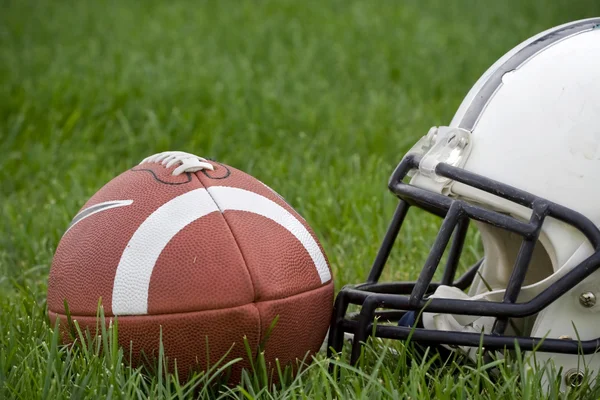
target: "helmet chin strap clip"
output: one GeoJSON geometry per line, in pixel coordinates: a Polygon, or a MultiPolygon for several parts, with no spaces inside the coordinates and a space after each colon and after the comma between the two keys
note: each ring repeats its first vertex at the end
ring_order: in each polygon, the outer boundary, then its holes
{"type": "MultiPolygon", "coordinates": [[[[436,174],[436,168],[439,163],[444,163],[456,167],[463,167],[472,149],[472,138],[470,132],[461,128],[442,127],[432,127],[427,134],[418,141],[408,153],[417,154],[422,157],[418,169],[419,174],[432,180],[439,184],[446,184],[450,182],[450,179],[436,174]]],[[[416,175],[415,170],[409,176],[416,175]]]]}

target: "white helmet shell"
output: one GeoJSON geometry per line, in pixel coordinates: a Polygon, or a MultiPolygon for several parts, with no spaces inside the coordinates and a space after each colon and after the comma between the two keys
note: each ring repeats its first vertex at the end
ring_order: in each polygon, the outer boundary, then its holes
{"type": "MultiPolygon", "coordinates": [[[[447,129],[469,132],[469,149],[457,164],[466,170],[506,184],[579,212],[600,228],[600,19],[588,19],[567,24],[548,30],[522,43],[500,59],[481,77],[465,98],[447,129]]],[[[521,328],[534,337],[589,340],[600,337],[600,302],[595,303],[595,298],[600,297],[600,274],[598,270],[535,316],[521,322],[521,328]]],[[[543,224],[538,243],[519,297],[518,302],[528,301],[580,263],[594,251],[587,239],[575,228],[548,217],[543,224]]],[[[478,223],[485,252],[485,260],[468,294],[471,299],[501,301],[511,274],[521,238],[484,223],[478,223]]],[[[531,215],[531,210],[505,199],[455,181],[434,180],[431,175],[432,154],[425,154],[422,160],[428,160],[429,166],[421,165],[410,184],[484,206],[527,221],[531,215]]],[[[473,331],[473,326],[481,327],[489,334],[493,318],[468,319],[462,323],[456,315],[424,313],[425,328],[436,329],[473,331]]],[[[568,376],[585,366],[596,373],[600,372],[600,355],[588,355],[583,359],[575,355],[540,353],[536,355],[538,362],[549,359],[568,376]]],[[[433,297],[444,298],[464,298],[466,294],[448,287],[440,287],[433,297]]]]}

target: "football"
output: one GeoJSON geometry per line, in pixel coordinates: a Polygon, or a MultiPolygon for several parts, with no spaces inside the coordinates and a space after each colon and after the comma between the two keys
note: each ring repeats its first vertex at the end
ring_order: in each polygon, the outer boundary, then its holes
{"type": "MultiPolygon", "coordinates": [[[[314,233],[303,218],[278,194],[260,181],[243,172],[224,164],[183,152],[164,152],[144,159],[140,164],[113,179],[92,196],[75,216],[61,239],[52,262],[47,293],[48,314],[52,323],[59,319],[64,333],[68,314],[83,329],[96,330],[98,304],[102,304],[107,323],[117,317],[119,343],[125,350],[126,359],[132,353],[132,364],[140,364],[145,358],[158,356],[160,336],[171,368],[175,363],[181,377],[193,370],[201,371],[228,353],[226,360],[241,357],[247,359],[244,337],[254,352],[268,335],[264,349],[267,362],[291,363],[319,350],[327,331],[332,311],[333,283],[327,258],[314,233]],[[277,317],[273,330],[268,330],[277,317]]],[[[238,370],[247,364],[247,360],[234,366],[238,370]]]]}

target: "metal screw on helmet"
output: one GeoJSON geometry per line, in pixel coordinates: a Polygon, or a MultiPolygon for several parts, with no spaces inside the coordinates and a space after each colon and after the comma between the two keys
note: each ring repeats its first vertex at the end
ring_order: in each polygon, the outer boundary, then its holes
{"type": "Polygon", "coordinates": [[[447,142],[450,147],[454,148],[458,145],[457,144],[458,141],[456,136],[455,134],[449,137],[447,142]]]}
{"type": "Polygon", "coordinates": [[[582,306],[588,308],[593,307],[596,303],[596,297],[594,293],[588,291],[588,292],[581,293],[579,297],[579,301],[582,306]]]}
{"type": "Polygon", "coordinates": [[[567,371],[565,375],[565,381],[567,385],[573,388],[576,388],[582,385],[584,380],[584,373],[576,369],[572,369],[568,371],[567,371]]]}
{"type": "Polygon", "coordinates": [[[452,148],[458,148],[463,149],[467,146],[467,141],[465,137],[460,137],[460,138],[455,134],[448,139],[448,145],[452,148]]]}
{"type": "Polygon", "coordinates": [[[573,340],[571,336],[567,335],[562,335],[557,339],[564,340],[573,340]]]}

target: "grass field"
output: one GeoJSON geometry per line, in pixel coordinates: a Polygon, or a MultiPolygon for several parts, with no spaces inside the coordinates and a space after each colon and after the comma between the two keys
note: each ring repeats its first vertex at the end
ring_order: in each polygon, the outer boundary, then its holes
{"type": "MultiPolygon", "coordinates": [[[[544,29],[571,20],[600,14],[598,0],[424,1],[209,1],[5,1],[0,2],[0,398],[169,398],[192,397],[287,398],[541,398],[539,376],[524,377],[521,361],[499,363],[499,375],[487,374],[490,365],[432,367],[424,360],[407,364],[408,350],[397,344],[390,349],[377,342],[370,347],[358,369],[347,365],[344,357],[330,361],[321,355],[295,379],[284,379],[280,386],[272,387],[260,372],[250,372],[241,385],[227,389],[208,384],[212,374],[201,375],[181,386],[169,375],[153,374],[123,366],[124,355],[111,345],[110,332],[85,348],[62,348],[45,315],[46,280],[54,250],[67,224],[86,199],[111,178],[154,152],[177,149],[213,158],[247,171],[278,191],[309,221],[321,240],[331,262],[337,288],[365,279],[396,202],[386,189],[386,180],[403,154],[430,126],[448,123],[467,90],[491,63],[519,42],[544,29]],[[326,371],[330,362],[336,365],[333,375],[326,371]]],[[[386,272],[385,279],[415,278],[439,222],[419,213],[412,216],[386,272]]],[[[583,386],[571,398],[599,398],[600,389],[583,386]]],[[[475,259],[479,248],[474,240],[470,258],[475,259]]]]}

